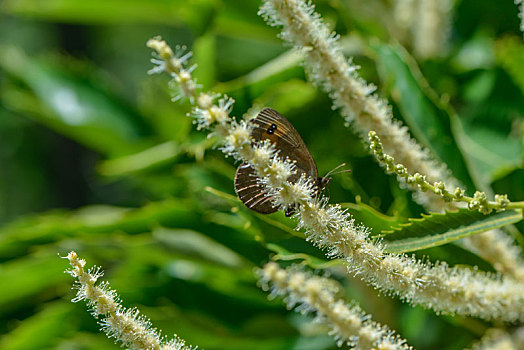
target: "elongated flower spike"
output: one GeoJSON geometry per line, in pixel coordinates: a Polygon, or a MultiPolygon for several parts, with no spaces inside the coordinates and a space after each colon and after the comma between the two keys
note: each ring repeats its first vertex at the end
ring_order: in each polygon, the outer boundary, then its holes
{"type": "Polygon", "coordinates": [[[355,303],[349,304],[339,297],[341,286],[333,280],[302,272],[297,266],[281,269],[275,262],[270,262],[258,271],[260,278],[260,284],[263,289],[271,292],[270,296],[282,296],[289,308],[294,308],[301,313],[312,312],[316,314],[315,321],[327,324],[330,328],[330,334],[336,338],[338,347],[346,344],[352,347],[363,350],[369,349],[402,350],[412,349],[404,340],[388,327],[375,322],[355,303]]]}
{"type": "Polygon", "coordinates": [[[521,22],[520,26],[520,30],[524,33],[524,0],[514,0],[515,3],[518,7],[518,17],[520,18],[521,22]]]}
{"type": "Polygon", "coordinates": [[[517,350],[524,349],[524,327],[519,327],[509,331],[502,329],[489,329],[484,335],[481,340],[473,344],[470,350],[517,350]]]}
{"type": "Polygon", "coordinates": [[[385,253],[383,246],[369,237],[369,229],[355,223],[351,216],[338,205],[328,205],[325,199],[312,197],[308,182],[297,188],[298,183],[292,184],[287,181],[288,174],[292,173],[294,165],[274,156],[274,148],[266,143],[252,142],[247,123],[235,121],[229,114],[229,107],[222,117],[215,120],[214,124],[209,124],[209,130],[222,137],[224,144],[222,150],[236,159],[250,164],[259,178],[275,196],[277,202],[298,207],[296,216],[299,220],[299,228],[305,228],[307,240],[327,251],[328,256],[342,260],[348,268],[349,272],[359,276],[364,280],[378,289],[387,293],[397,295],[403,300],[416,305],[423,305],[439,313],[452,313],[479,317],[487,320],[524,321],[524,300],[523,285],[510,278],[505,278],[458,266],[450,267],[445,262],[433,264],[403,255],[385,253]]]}
{"type": "Polygon", "coordinates": [[[476,191],[473,197],[465,196],[465,190],[457,187],[452,191],[448,190],[443,182],[435,182],[432,184],[426,180],[425,176],[419,173],[410,174],[404,165],[396,163],[394,158],[384,152],[381,141],[376,132],[370,130],[369,134],[370,148],[378,161],[382,166],[386,168],[388,173],[393,173],[404,179],[407,184],[417,187],[422,191],[431,191],[440,196],[446,201],[465,202],[470,210],[477,210],[482,213],[487,214],[491,213],[493,210],[500,211],[507,209],[524,208],[524,202],[510,202],[506,194],[502,195],[497,194],[494,201],[488,201],[487,196],[484,192],[476,191]]]}
{"type": "Polygon", "coordinates": [[[96,284],[98,280],[103,274],[100,268],[85,269],[86,261],[79,258],[76,252],[72,251],[66,256],[72,268],[66,272],[76,279],[75,287],[78,291],[76,297],[71,301],[76,302],[85,300],[91,310],[92,315],[97,319],[103,330],[109,338],[113,338],[121,343],[130,349],[145,350],[188,350],[197,349],[185,345],[185,341],[179,338],[175,335],[170,341],[164,337],[155,329],[147,318],[141,315],[138,309],[134,308],[126,308],[121,305],[120,300],[115,291],[111,289],[107,283],[96,284]]]}
{"type": "MultiPolygon", "coordinates": [[[[358,68],[350,59],[346,59],[338,42],[338,35],[329,29],[315,9],[311,1],[297,0],[264,0],[259,12],[269,25],[281,27],[280,36],[303,55],[305,59],[305,68],[308,73],[308,79],[322,88],[332,99],[334,109],[338,109],[347,122],[361,138],[363,142],[367,141],[369,131],[374,130],[381,139],[386,153],[392,155],[412,173],[417,172],[424,175],[429,182],[443,182],[446,188],[456,188],[459,184],[445,165],[432,158],[429,152],[411,138],[407,128],[398,121],[393,119],[391,108],[388,104],[373,93],[375,88],[364,81],[357,73],[358,68]]],[[[524,261],[522,257],[522,249],[516,245],[511,237],[501,230],[491,230],[478,235],[467,237],[462,240],[464,245],[491,263],[498,271],[524,283],[524,261]]],[[[424,192],[416,191],[414,199],[432,211],[443,211],[448,204],[433,192],[429,191],[424,192]]],[[[515,0],[519,2],[524,10],[523,0],[515,0]]]]}

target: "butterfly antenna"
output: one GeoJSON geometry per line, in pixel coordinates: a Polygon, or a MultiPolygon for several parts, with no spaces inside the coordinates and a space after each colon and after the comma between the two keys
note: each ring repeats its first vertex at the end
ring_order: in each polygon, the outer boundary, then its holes
{"type": "Polygon", "coordinates": [[[353,171],[350,169],[344,169],[346,170],[341,170],[336,172],[332,172],[331,175],[339,174],[342,173],[346,173],[346,172],[348,173],[353,171]]]}
{"type": "Polygon", "coordinates": [[[336,170],[342,167],[346,166],[346,163],[342,163],[327,173],[324,177],[328,177],[328,176],[340,173],[347,172],[351,172],[351,170],[349,169],[343,170],[336,172],[336,170]]]}

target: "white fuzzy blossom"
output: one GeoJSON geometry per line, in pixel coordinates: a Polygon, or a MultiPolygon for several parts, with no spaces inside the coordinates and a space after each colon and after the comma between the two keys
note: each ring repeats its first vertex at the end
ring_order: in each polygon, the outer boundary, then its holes
{"type": "Polygon", "coordinates": [[[404,32],[408,32],[412,27],[414,22],[416,18],[417,0],[394,0],[393,16],[395,20],[396,26],[400,28],[404,32]]]}
{"type": "Polygon", "coordinates": [[[122,306],[116,292],[110,289],[109,284],[106,282],[96,285],[97,280],[103,275],[100,268],[93,268],[87,271],[85,269],[86,262],[82,259],[79,259],[77,253],[73,251],[66,256],[72,268],[66,271],[76,279],[75,287],[78,291],[76,297],[71,301],[76,302],[85,300],[90,308],[94,317],[98,319],[102,329],[109,338],[113,338],[121,343],[130,349],[143,350],[190,350],[195,348],[185,345],[185,341],[179,338],[175,335],[171,340],[167,340],[157,329],[153,328],[152,324],[146,317],[141,315],[138,309],[134,308],[126,308],[122,306]]]}
{"type": "Polygon", "coordinates": [[[524,34],[524,0],[514,0],[515,3],[518,7],[518,12],[519,10],[518,17],[519,17],[521,21],[520,25],[520,29],[524,34]]]}
{"type": "MultiPolygon", "coordinates": [[[[330,257],[341,259],[352,273],[359,276],[370,284],[387,293],[397,295],[402,299],[413,304],[423,305],[439,313],[453,313],[478,317],[488,320],[524,321],[524,299],[523,286],[512,279],[485,273],[463,267],[450,267],[444,263],[430,264],[405,255],[390,254],[385,252],[382,245],[372,240],[366,227],[356,225],[350,215],[338,205],[329,205],[324,199],[313,196],[309,182],[305,181],[298,189],[300,182],[290,183],[286,179],[294,170],[294,164],[276,156],[274,148],[270,144],[253,142],[248,124],[230,117],[217,120],[210,130],[223,138],[224,142],[223,150],[236,159],[250,165],[279,203],[293,203],[299,222],[299,227],[305,228],[308,240],[328,252],[330,257]]],[[[162,47],[167,46],[163,41],[161,45],[156,43],[150,47],[162,47]]],[[[194,100],[200,100],[196,94],[194,100]]]]}
{"type": "Polygon", "coordinates": [[[427,58],[438,56],[445,49],[450,31],[453,0],[441,0],[437,1],[429,0],[395,0],[393,13],[396,25],[403,36],[405,41],[412,41],[413,50],[418,57],[427,58]]]}
{"type": "Polygon", "coordinates": [[[484,335],[481,340],[477,342],[472,346],[471,350],[520,350],[524,349],[524,327],[519,327],[510,331],[499,329],[489,329],[484,335]]]}
{"type": "MultiPolygon", "coordinates": [[[[302,0],[265,0],[259,12],[269,25],[282,27],[281,37],[292,45],[298,50],[303,52],[305,57],[305,66],[310,80],[323,88],[329,95],[333,101],[333,108],[339,109],[341,113],[365,143],[369,132],[374,129],[383,141],[386,153],[393,155],[412,172],[419,172],[425,174],[430,181],[444,181],[448,187],[456,187],[457,181],[449,177],[449,172],[443,164],[439,164],[430,156],[429,152],[418,144],[409,136],[408,129],[399,122],[393,119],[391,109],[386,102],[374,94],[375,86],[367,84],[357,73],[358,67],[345,57],[338,42],[338,35],[330,30],[323,22],[319,14],[314,11],[313,5],[302,0]]],[[[424,200],[441,202],[437,197],[429,195],[424,200]]]]}
{"type": "Polygon", "coordinates": [[[453,4],[451,0],[441,0],[437,1],[431,0],[419,0],[418,12],[412,29],[412,33],[414,41],[414,50],[416,55],[423,58],[428,58],[437,56],[441,54],[446,45],[450,31],[451,11],[453,4]]]}
{"type": "Polygon", "coordinates": [[[359,306],[354,303],[349,304],[339,297],[342,288],[337,283],[330,279],[316,276],[302,271],[296,267],[281,269],[278,264],[272,262],[267,264],[259,271],[261,287],[265,290],[270,290],[270,297],[281,296],[289,308],[294,308],[301,313],[312,312],[316,314],[315,321],[327,324],[330,328],[330,335],[334,336],[339,347],[345,344],[361,350],[372,349],[404,350],[411,349],[404,340],[386,326],[373,321],[359,306]]]}
{"type": "MultiPolygon", "coordinates": [[[[373,93],[374,87],[366,83],[357,73],[357,67],[344,57],[338,41],[338,36],[325,25],[311,3],[303,0],[265,0],[259,12],[271,26],[282,26],[282,38],[304,53],[306,66],[310,80],[319,85],[327,92],[333,101],[333,107],[338,109],[366,143],[368,132],[374,130],[382,140],[385,152],[392,155],[412,173],[418,172],[425,175],[428,181],[433,182],[442,181],[448,189],[457,187],[458,181],[452,177],[445,165],[431,158],[428,152],[409,136],[408,129],[399,122],[393,119],[390,107],[373,93]]],[[[521,249],[515,245],[510,237],[500,230],[495,230],[463,239],[464,245],[478,254],[491,263],[500,272],[508,275],[524,283],[524,262],[521,249]]],[[[446,204],[431,192],[417,192],[415,198],[428,209],[434,211],[442,211],[446,204]]],[[[448,0],[443,1],[448,4],[448,0]]]]}

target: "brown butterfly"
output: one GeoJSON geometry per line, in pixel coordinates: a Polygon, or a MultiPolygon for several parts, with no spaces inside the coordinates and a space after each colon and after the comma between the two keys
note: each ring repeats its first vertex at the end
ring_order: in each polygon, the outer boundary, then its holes
{"type": "MultiPolygon", "coordinates": [[[[331,178],[329,177],[318,177],[318,172],[316,164],[306,145],[297,131],[288,120],[276,111],[270,108],[264,108],[255,118],[250,121],[253,127],[251,135],[254,142],[259,142],[265,140],[269,140],[278,152],[278,157],[282,159],[288,159],[295,162],[295,172],[287,180],[292,183],[297,182],[303,174],[311,178],[314,182],[317,189],[314,195],[318,195],[319,191],[324,189],[328,184],[331,178]]],[[[238,167],[235,178],[235,191],[242,202],[250,209],[263,214],[269,214],[275,212],[281,208],[273,205],[273,196],[268,195],[264,185],[258,183],[255,171],[249,164],[244,163],[238,167]]],[[[291,216],[295,212],[295,208],[286,208],[286,216],[291,216]]]]}

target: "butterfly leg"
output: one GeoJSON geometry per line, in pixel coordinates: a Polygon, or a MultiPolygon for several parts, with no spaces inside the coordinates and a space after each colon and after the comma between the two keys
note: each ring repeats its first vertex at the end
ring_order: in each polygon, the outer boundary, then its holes
{"type": "Polygon", "coordinates": [[[297,212],[298,208],[298,205],[294,205],[296,204],[290,206],[285,209],[285,216],[288,217],[292,216],[293,215],[297,212]]]}

